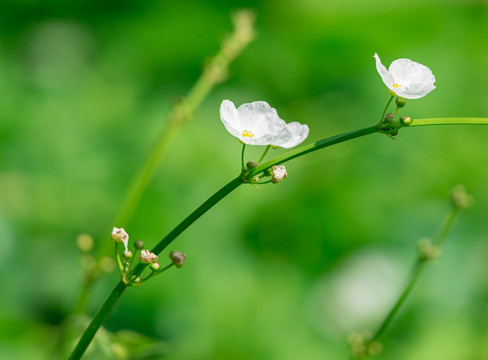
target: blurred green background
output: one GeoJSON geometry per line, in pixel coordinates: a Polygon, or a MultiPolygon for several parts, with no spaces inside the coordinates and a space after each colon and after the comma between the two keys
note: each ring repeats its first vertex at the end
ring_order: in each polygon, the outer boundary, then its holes
{"type": "MultiPolygon", "coordinates": [[[[119,1],[4,0],[0,1],[0,315],[0,358],[5,359],[50,359],[62,320],[72,311],[81,287],[80,255],[75,240],[79,233],[89,233],[100,243],[111,230],[112,221],[129,186],[165,122],[173,101],[188,91],[232,27],[230,14],[243,6],[255,10],[257,38],[230,67],[228,79],[213,90],[192,121],[182,128],[130,222],[125,227],[133,240],[142,239],[150,247],[217,189],[238,174],[241,145],[224,128],[217,113],[222,99],[231,99],[236,105],[257,100],[268,101],[286,121],[299,121],[311,127],[308,142],[376,123],[389,96],[375,68],[375,51],[387,67],[396,58],[407,57],[430,67],[437,79],[437,89],[423,99],[408,102],[402,113],[418,118],[450,116],[488,116],[488,1],[388,1],[290,0],[272,1],[119,1]]],[[[448,196],[452,187],[461,182],[475,198],[475,206],[462,213],[446,243],[442,257],[424,273],[409,300],[383,339],[384,351],[377,359],[488,359],[488,225],[488,127],[427,127],[402,130],[395,141],[377,134],[326,149],[287,163],[288,179],[277,185],[239,188],[196,223],[169,247],[189,254],[186,265],[125,293],[105,324],[108,332],[133,331],[124,336],[135,341],[137,333],[159,341],[155,354],[125,351],[127,359],[348,359],[347,338],[351,331],[374,330],[399,294],[414,258],[417,239],[433,235],[449,209],[448,196]]],[[[121,332],[115,346],[102,334],[88,359],[125,358],[121,332]]],[[[118,279],[115,272],[96,284],[89,308],[92,316],[118,279]]],[[[250,149],[248,156],[257,159],[262,149],[250,149]]]]}

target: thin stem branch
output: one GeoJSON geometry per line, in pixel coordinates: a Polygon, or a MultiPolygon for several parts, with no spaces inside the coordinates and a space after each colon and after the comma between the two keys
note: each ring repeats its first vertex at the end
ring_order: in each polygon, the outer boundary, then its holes
{"type": "Polygon", "coordinates": [[[245,163],[245,151],[246,145],[247,144],[243,143],[241,154],[241,167],[242,171],[244,171],[245,163]]]}
{"type": "MultiPolygon", "coordinates": [[[[148,185],[153,177],[169,147],[182,125],[190,120],[200,105],[214,87],[226,78],[230,64],[238,57],[241,52],[255,37],[253,27],[255,16],[250,10],[239,10],[234,14],[233,19],[234,30],[230,36],[224,40],[219,51],[208,63],[195,83],[186,96],[174,104],[168,116],[168,120],[162,129],[150,153],[134,179],[118,213],[113,222],[118,226],[125,226],[131,217],[148,185]]],[[[97,253],[101,255],[107,252],[103,244],[97,253]]]]}
{"type": "MultiPolygon", "coordinates": [[[[410,293],[418,279],[428,260],[418,257],[412,269],[409,282],[408,283],[401,295],[380,326],[372,338],[369,343],[376,341],[385,331],[389,326],[410,293]]],[[[434,244],[440,247],[446,238],[459,212],[459,206],[453,206],[440,227],[437,234],[434,244]]]]}
{"type": "Polygon", "coordinates": [[[380,121],[381,123],[384,119],[386,114],[386,112],[390,104],[395,96],[396,95],[391,95],[391,96],[385,107],[381,118],[380,121]]]}
{"type": "MultiPolygon", "coordinates": [[[[151,250],[153,253],[158,254],[194,222],[210,209],[222,199],[243,183],[243,179],[239,176],[231,181],[219,190],[188,216],[179,224],[151,250]]],[[[93,338],[95,334],[104,321],[127,286],[123,281],[120,281],[106,300],[91,322],[87,329],[86,329],[73,352],[68,360],[76,360],[80,359],[93,338]]],[[[139,263],[134,269],[132,273],[127,276],[128,279],[139,276],[147,265],[139,263]]]]}
{"type": "Polygon", "coordinates": [[[262,162],[262,161],[265,157],[269,150],[271,146],[272,145],[268,145],[261,156],[258,162],[258,164],[262,162]]]}
{"type": "Polygon", "coordinates": [[[336,144],[374,133],[379,132],[379,128],[375,125],[369,127],[344,133],[317,141],[311,144],[303,146],[288,152],[257,166],[257,167],[248,173],[247,178],[250,178],[275,165],[281,164],[314,151],[336,144]]]}
{"type": "Polygon", "coordinates": [[[406,127],[438,125],[488,125],[488,118],[466,117],[460,117],[456,118],[435,118],[417,119],[413,119],[411,124],[406,127]]]}

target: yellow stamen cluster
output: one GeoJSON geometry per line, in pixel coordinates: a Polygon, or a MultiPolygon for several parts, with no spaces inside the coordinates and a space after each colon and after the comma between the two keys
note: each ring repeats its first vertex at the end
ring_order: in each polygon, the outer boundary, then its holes
{"type": "Polygon", "coordinates": [[[254,137],[254,134],[251,132],[253,131],[245,130],[242,132],[242,136],[245,137],[254,137]]]}

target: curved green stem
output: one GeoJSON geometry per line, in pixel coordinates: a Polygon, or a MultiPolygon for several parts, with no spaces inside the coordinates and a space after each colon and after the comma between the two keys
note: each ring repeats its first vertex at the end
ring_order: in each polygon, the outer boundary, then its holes
{"type": "MultiPolygon", "coordinates": [[[[243,183],[243,179],[239,176],[231,181],[219,190],[181,222],[165,237],[152,249],[153,253],[158,254],[194,222],[210,209],[218,202],[243,183]]],[[[69,360],[75,360],[80,359],[96,333],[110,312],[121,295],[128,285],[122,281],[120,281],[106,300],[93,319],[88,327],[83,334],[76,347],[69,358],[69,360]]],[[[134,276],[139,276],[147,265],[139,263],[135,268],[133,272],[126,278],[130,279],[134,276]]]]}
{"type": "Polygon", "coordinates": [[[396,95],[391,95],[391,96],[384,109],[382,116],[380,120],[380,122],[383,122],[384,118],[385,118],[386,112],[390,104],[395,96],[396,95]]]}
{"type": "MultiPolygon", "coordinates": [[[[428,261],[419,257],[416,262],[411,272],[410,279],[406,287],[399,298],[382,323],[372,338],[369,343],[376,341],[384,332],[389,326],[410,293],[418,279],[420,274],[428,261]]],[[[434,243],[439,247],[443,243],[452,227],[459,212],[459,206],[453,206],[440,227],[437,233],[434,243]]]]}
{"type": "Polygon", "coordinates": [[[258,162],[258,164],[262,162],[262,161],[265,157],[269,150],[271,146],[272,145],[268,145],[261,156],[258,162]]]}

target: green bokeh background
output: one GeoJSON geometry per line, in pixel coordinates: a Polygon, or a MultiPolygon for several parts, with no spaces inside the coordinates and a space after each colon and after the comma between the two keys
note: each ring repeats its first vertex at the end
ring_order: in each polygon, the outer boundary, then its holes
{"type": "MultiPolygon", "coordinates": [[[[270,1],[111,1],[2,0],[0,7],[0,323],[0,358],[5,359],[49,359],[61,322],[75,304],[81,281],[80,255],[74,239],[81,233],[89,233],[99,242],[111,231],[112,221],[129,186],[155,140],[175,99],[188,91],[232,27],[230,14],[243,6],[255,10],[257,38],[230,67],[228,79],[213,90],[191,121],[182,128],[131,220],[125,227],[133,239],[142,239],[150,247],[198,205],[239,172],[240,145],[221,125],[218,110],[223,98],[238,104],[259,100],[270,102],[284,120],[305,122],[310,128],[308,142],[376,123],[389,95],[376,71],[373,56],[376,51],[385,65],[404,56],[429,66],[437,79],[437,89],[423,99],[408,102],[403,114],[418,118],[450,116],[488,116],[488,1],[386,1],[292,0],[270,1]]],[[[473,196],[476,204],[461,215],[447,241],[441,258],[429,267],[383,340],[384,352],[377,359],[488,359],[488,186],[488,127],[447,127],[405,128],[395,141],[377,134],[319,151],[288,163],[288,179],[277,185],[239,188],[196,223],[169,247],[189,254],[186,266],[126,292],[104,325],[109,332],[127,330],[159,340],[157,359],[348,359],[347,335],[354,330],[374,330],[399,294],[415,256],[416,240],[434,234],[449,208],[448,195],[453,186],[462,182],[473,196]]],[[[92,316],[118,279],[115,272],[95,285],[89,312],[92,316]]],[[[103,333],[98,346],[86,359],[115,359],[103,333]]],[[[258,158],[261,149],[250,149],[249,158],[258,158]]],[[[127,359],[143,358],[129,351],[127,359]]]]}

